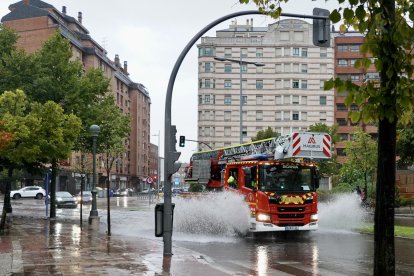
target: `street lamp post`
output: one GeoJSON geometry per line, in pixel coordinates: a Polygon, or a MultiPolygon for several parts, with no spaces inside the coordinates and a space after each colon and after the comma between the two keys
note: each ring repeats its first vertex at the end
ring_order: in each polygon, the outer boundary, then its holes
{"type": "Polygon", "coordinates": [[[93,145],[92,151],[93,157],[93,174],[92,189],[91,194],[92,192],[92,203],[89,220],[89,224],[93,224],[94,220],[95,220],[99,219],[98,215],[97,206],[96,196],[97,192],[96,187],[96,142],[100,131],[100,127],[97,125],[91,125],[89,130],[92,137],[93,145]]]}
{"type": "Polygon", "coordinates": [[[243,61],[243,56],[241,51],[240,53],[240,59],[238,60],[221,57],[214,57],[215,60],[222,61],[227,61],[235,63],[238,63],[240,68],[239,74],[240,84],[240,102],[239,106],[240,114],[240,144],[243,144],[243,90],[242,83],[243,69],[243,65],[251,64],[261,68],[265,64],[256,62],[243,61]]]}

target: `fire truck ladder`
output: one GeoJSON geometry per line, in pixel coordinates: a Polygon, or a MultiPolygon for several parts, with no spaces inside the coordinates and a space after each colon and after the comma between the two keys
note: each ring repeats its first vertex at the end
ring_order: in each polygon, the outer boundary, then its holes
{"type": "Polygon", "coordinates": [[[283,135],[285,136],[280,136],[276,138],[271,138],[250,143],[246,143],[244,144],[226,148],[223,149],[223,154],[219,160],[225,160],[232,159],[237,160],[243,157],[251,156],[256,155],[266,155],[269,157],[273,156],[275,150],[277,146],[281,146],[290,139],[290,135],[283,135]]]}

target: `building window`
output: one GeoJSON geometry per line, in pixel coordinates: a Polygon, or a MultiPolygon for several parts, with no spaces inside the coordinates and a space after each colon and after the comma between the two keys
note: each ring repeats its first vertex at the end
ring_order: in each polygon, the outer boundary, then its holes
{"type": "Polygon", "coordinates": [[[354,67],[355,65],[355,61],[356,63],[357,59],[350,59],[350,66],[354,67]]]}
{"type": "Polygon", "coordinates": [[[297,95],[293,95],[292,98],[292,104],[299,104],[299,96],[297,95]]]}
{"type": "Polygon", "coordinates": [[[231,119],[231,111],[224,111],[224,121],[230,121],[231,119]]]}
{"type": "Polygon", "coordinates": [[[293,111],[292,114],[292,120],[297,121],[299,120],[299,112],[295,111],[293,111]]]}
{"type": "Polygon", "coordinates": [[[327,101],[327,100],[326,96],[320,96],[320,105],[326,105],[327,101]]]}
{"type": "Polygon", "coordinates": [[[243,89],[247,89],[247,81],[248,80],[244,79],[242,81],[242,87],[243,89]]]}
{"type": "Polygon", "coordinates": [[[290,56],[291,50],[291,48],[289,47],[285,47],[284,50],[284,56],[287,56],[285,57],[290,56]]]}
{"type": "Polygon", "coordinates": [[[307,73],[308,71],[307,64],[301,64],[301,72],[303,73],[307,73]]]}
{"type": "Polygon", "coordinates": [[[205,95],[205,104],[210,104],[210,95],[205,95]]]}
{"type": "Polygon", "coordinates": [[[301,120],[303,121],[307,121],[307,112],[301,112],[301,120]]]}
{"type": "Polygon", "coordinates": [[[199,95],[199,97],[198,104],[201,105],[202,103],[202,95],[199,95]]]}
{"type": "Polygon", "coordinates": [[[224,88],[230,89],[232,86],[231,80],[225,80],[224,83],[224,88]]]}
{"type": "Polygon", "coordinates": [[[287,31],[281,31],[280,34],[280,40],[283,41],[289,41],[289,32],[287,31]]]}
{"type": "Polygon", "coordinates": [[[294,41],[297,42],[303,42],[304,40],[304,32],[300,31],[296,31],[292,34],[294,34],[294,41]]]}
{"type": "Polygon", "coordinates": [[[347,141],[348,139],[348,133],[341,133],[339,134],[341,141],[347,141]]]}
{"type": "Polygon", "coordinates": [[[256,73],[260,74],[263,73],[263,66],[256,66],[256,73]]]}
{"type": "Polygon", "coordinates": [[[350,45],[349,48],[351,52],[359,52],[360,50],[360,45],[358,44],[352,44],[354,45],[350,45]]]}
{"type": "Polygon", "coordinates": [[[243,137],[247,137],[247,128],[248,127],[244,126],[242,128],[242,135],[243,137]]]}
{"type": "Polygon", "coordinates": [[[226,57],[231,57],[232,55],[232,49],[230,48],[225,48],[224,55],[226,57]]]}
{"type": "Polygon", "coordinates": [[[301,104],[303,105],[307,105],[307,96],[302,96],[301,99],[301,104]]]}
{"type": "Polygon", "coordinates": [[[350,76],[352,81],[359,81],[360,79],[360,75],[356,74],[353,74],[350,76]]]}
{"type": "Polygon", "coordinates": [[[355,104],[351,104],[350,109],[352,111],[359,111],[359,107],[355,104]]]}
{"type": "Polygon", "coordinates": [[[206,48],[202,47],[204,48],[199,48],[199,55],[200,57],[207,56],[214,56],[215,54],[215,49],[211,47],[204,47],[206,48]]]}
{"type": "Polygon", "coordinates": [[[261,95],[256,95],[256,105],[263,105],[263,96],[261,95]]]}
{"type": "Polygon", "coordinates": [[[256,89],[263,89],[263,80],[256,80],[256,89]]]}
{"type": "Polygon", "coordinates": [[[290,104],[291,103],[290,98],[290,96],[288,95],[284,95],[284,104],[290,104]]]}
{"type": "Polygon", "coordinates": [[[224,104],[227,105],[231,105],[231,95],[225,95],[224,100],[224,104]]]}
{"type": "Polygon", "coordinates": [[[338,45],[337,48],[338,52],[347,52],[348,50],[348,45],[338,45]]]}
{"type": "Polygon", "coordinates": [[[263,119],[263,111],[256,111],[256,121],[262,121],[263,119]]]}
{"type": "Polygon", "coordinates": [[[246,95],[242,95],[242,103],[243,105],[247,105],[247,96],[246,95]]]}
{"type": "Polygon", "coordinates": [[[301,83],[301,89],[306,89],[307,87],[307,80],[302,80],[301,83]]]}
{"type": "Polygon", "coordinates": [[[278,96],[275,96],[275,104],[277,105],[281,105],[282,103],[282,98],[279,94],[278,96]]]}
{"type": "Polygon", "coordinates": [[[282,71],[282,64],[275,64],[275,72],[277,73],[281,73],[282,71]]]}
{"type": "Polygon", "coordinates": [[[263,57],[263,48],[257,48],[256,51],[256,57],[259,58],[263,57]]]}
{"type": "Polygon", "coordinates": [[[282,48],[275,48],[275,56],[278,57],[282,56],[282,48]]]}
{"type": "Polygon", "coordinates": [[[325,48],[320,47],[320,57],[323,58],[327,57],[327,49],[325,48]]]}
{"type": "Polygon", "coordinates": [[[242,69],[241,67],[242,73],[247,73],[247,64],[242,64],[242,69]]]}
{"type": "Polygon", "coordinates": [[[349,65],[348,64],[347,59],[338,59],[337,61],[337,65],[341,67],[345,67],[349,65]]]}
{"type": "Polygon", "coordinates": [[[282,88],[282,80],[275,80],[275,88],[279,89],[282,88]]]}
{"type": "Polygon", "coordinates": [[[277,111],[276,113],[275,111],[275,120],[277,121],[281,121],[282,119],[282,115],[281,111],[277,111]]]}
{"type": "Polygon", "coordinates": [[[326,112],[320,112],[320,121],[326,121],[327,117],[327,116],[326,112]]]}
{"type": "Polygon", "coordinates": [[[247,57],[247,48],[241,48],[241,55],[243,58],[247,57]]]}
{"type": "Polygon", "coordinates": [[[337,118],[336,121],[339,126],[347,126],[347,120],[344,118],[337,118]]]}
{"type": "Polygon", "coordinates": [[[206,79],[205,82],[205,87],[203,88],[210,88],[210,79],[206,79]]]}
{"type": "Polygon", "coordinates": [[[224,127],[224,136],[228,137],[231,136],[231,127],[224,127]]]}
{"type": "Polygon", "coordinates": [[[308,54],[307,53],[308,49],[307,51],[307,48],[302,48],[301,52],[301,56],[303,57],[307,57],[308,54]]]}
{"type": "Polygon", "coordinates": [[[211,72],[211,63],[207,63],[209,62],[205,63],[205,72],[211,72]]]}
{"type": "Polygon", "coordinates": [[[337,148],[336,150],[337,152],[337,156],[346,156],[346,154],[345,149],[341,148],[337,148]]]}
{"type": "Polygon", "coordinates": [[[341,103],[337,103],[336,105],[337,111],[347,111],[347,106],[346,108],[345,104],[341,103]]]}
{"type": "Polygon", "coordinates": [[[292,83],[292,88],[299,88],[299,80],[293,80],[292,83]]]}
{"type": "Polygon", "coordinates": [[[301,49],[297,48],[293,48],[292,55],[293,56],[299,56],[300,51],[299,50],[301,49]]]}
{"type": "Polygon", "coordinates": [[[225,64],[224,67],[224,72],[227,73],[231,73],[232,71],[232,65],[230,64],[225,64]]]}

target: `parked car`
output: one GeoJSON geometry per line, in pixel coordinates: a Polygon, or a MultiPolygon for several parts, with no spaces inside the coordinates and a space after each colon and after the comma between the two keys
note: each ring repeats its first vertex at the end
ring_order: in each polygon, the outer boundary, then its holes
{"type": "Polygon", "coordinates": [[[115,191],[114,190],[113,196],[116,197],[128,196],[128,190],[126,189],[119,189],[115,191]]]}
{"type": "Polygon", "coordinates": [[[41,199],[46,196],[46,192],[42,187],[36,186],[28,186],[18,190],[14,190],[10,192],[10,197],[14,199],[19,199],[23,197],[41,199]]]}
{"type": "Polygon", "coordinates": [[[152,188],[150,189],[146,189],[142,190],[141,194],[142,193],[145,194],[152,193],[156,193],[156,190],[152,188]]]}
{"type": "Polygon", "coordinates": [[[77,196],[77,202],[80,203],[81,203],[81,202],[85,204],[86,203],[91,203],[92,201],[92,195],[91,191],[83,191],[82,195],[82,199],[81,197],[81,193],[79,192],[77,196]]]}
{"type": "Polygon", "coordinates": [[[60,192],[56,192],[56,206],[59,208],[77,208],[77,202],[76,198],[72,196],[69,192],[63,191],[58,191],[60,192]]]}

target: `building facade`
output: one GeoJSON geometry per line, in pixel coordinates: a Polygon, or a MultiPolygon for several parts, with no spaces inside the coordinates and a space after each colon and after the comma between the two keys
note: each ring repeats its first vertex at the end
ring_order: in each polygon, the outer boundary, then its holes
{"type": "MultiPolygon", "coordinates": [[[[37,51],[48,38],[57,32],[70,41],[73,59],[78,59],[83,63],[85,70],[92,68],[100,68],[104,74],[110,81],[110,90],[114,97],[117,105],[123,113],[129,114],[131,121],[131,129],[129,138],[125,142],[127,150],[116,162],[111,173],[111,188],[135,188],[144,183],[149,174],[150,158],[150,112],[151,100],[148,92],[144,85],[132,81],[129,76],[127,60],[122,65],[117,54],[113,60],[108,58],[106,50],[93,39],[86,28],[82,24],[82,12],[78,13],[77,19],[68,15],[65,5],[60,12],[54,6],[39,0],[23,0],[9,6],[10,13],[4,16],[1,21],[4,25],[13,29],[18,33],[19,37],[17,46],[29,53],[37,51]]],[[[66,173],[62,173],[58,180],[59,190],[67,190],[73,193],[80,189],[80,182],[74,169],[80,157],[74,153],[68,160],[61,162],[62,168],[66,173]]],[[[100,175],[98,185],[103,185],[105,181],[105,174],[101,158],[97,168],[100,175]]]]}
{"type": "MultiPolygon", "coordinates": [[[[216,31],[216,37],[203,37],[199,45],[198,70],[199,85],[198,92],[198,140],[208,144],[213,148],[224,147],[240,143],[240,135],[243,143],[250,142],[257,132],[270,127],[282,135],[297,131],[304,131],[316,123],[324,123],[330,126],[334,123],[334,90],[324,91],[323,82],[333,77],[334,71],[334,58],[333,47],[323,48],[314,46],[312,40],[312,25],[303,20],[293,19],[285,19],[264,27],[254,27],[252,19],[243,24],[233,21],[228,29],[216,31]],[[257,66],[253,64],[243,64],[242,61],[259,63],[265,66],[257,66]],[[240,124],[240,105],[242,109],[242,124],[240,124]],[[216,57],[234,60],[218,61],[216,57]]],[[[201,150],[209,149],[200,143],[201,150]]]]}
{"type": "MultiPolygon", "coordinates": [[[[344,33],[332,33],[334,38],[335,66],[335,78],[339,78],[344,80],[351,79],[356,85],[363,85],[366,80],[379,80],[379,74],[376,70],[373,64],[368,68],[355,68],[354,63],[363,58],[370,58],[369,54],[365,55],[361,53],[360,48],[365,39],[363,35],[355,32],[346,32],[344,33]]],[[[358,111],[360,107],[355,104],[351,104],[348,108],[345,104],[345,99],[347,95],[347,91],[339,92],[335,90],[335,104],[334,108],[335,112],[335,123],[338,127],[337,131],[340,141],[336,143],[337,159],[338,162],[343,163],[346,159],[345,149],[346,141],[350,141],[352,138],[352,133],[359,129],[370,134],[375,140],[377,137],[377,128],[375,123],[370,123],[358,122],[354,123],[349,119],[349,111],[358,111]]]]}

